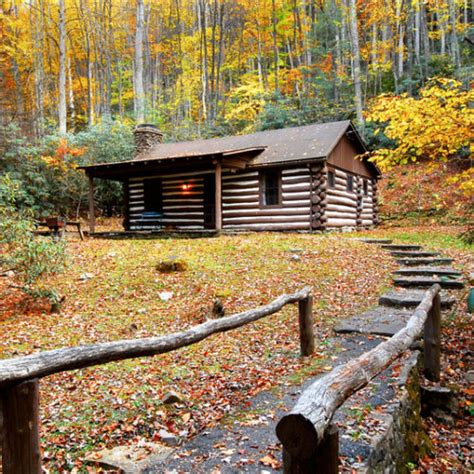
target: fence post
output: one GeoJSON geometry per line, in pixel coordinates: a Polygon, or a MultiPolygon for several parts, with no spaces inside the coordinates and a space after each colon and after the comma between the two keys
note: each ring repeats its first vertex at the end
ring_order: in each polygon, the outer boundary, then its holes
{"type": "Polygon", "coordinates": [[[39,381],[35,379],[4,389],[1,395],[3,414],[3,447],[2,458],[3,474],[36,474],[41,473],[41,460],[39,430],[39,381]]]}
{"type": "Polygon", "coordinates": [[[308,459],[300,459],[293,456],[283,447],[283,473],[286,474],[338,474],[339,456],[339,432],[336,425],[330,424],[326,430],[324,437],[319,444],[313,456],[308,459]]]}
{"type": "Polygon", "coordinates": [[[439,381],[440,377],[440,363],[441,341],[441,314],[440,295],[438,292],[433,299],[432,305],[427,317],[424,327],[424,373],[427,378],[432,381],[439,381]]]}
{"type": "Polygon", "coordinates": [[[312,312],[313,298],[311,294],[305,298],[298,301],[299,317],[300,342],[301,356],[306,356],[311,355],[314,351],[314,343],[313,320],[312,312]]]}

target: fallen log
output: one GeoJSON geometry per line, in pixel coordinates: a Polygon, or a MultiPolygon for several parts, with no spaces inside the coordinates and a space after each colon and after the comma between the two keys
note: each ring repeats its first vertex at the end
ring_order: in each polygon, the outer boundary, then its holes
{"type": "Polygon", "coordinates": [[[369,351],[343,365],[337,367],[329,373],[316,381],[303,392],[292,411],[281,419],[276,428],[276,433],[285,450],[296,458],[307,459],[311,458],[322,440],[336,410],[355,392],[366,385],[375,377],[399,357],[422,335],[429,311],[433,311],[433,302],[439,293],[440,285],[433,285],[426,293],[420,304],[416,309],[405,327],[388,340],[369,351]]]}
{"type": "Polygon", "coordinates": [[[117,341],[92,345],[46,351],[35,354],[0,361],[0,388],[26,380],[44,377],[59,372],[73,370],[125,359],[162,354],[200,341],[216,333],[225,332],[255,321],[279,311],[285,305],[302,301],[309,298],[312,289],[307,287],[292,294],[282,295],[267,305],[216,320],[210,320],[184,331],[157,337],[117,341]]]}

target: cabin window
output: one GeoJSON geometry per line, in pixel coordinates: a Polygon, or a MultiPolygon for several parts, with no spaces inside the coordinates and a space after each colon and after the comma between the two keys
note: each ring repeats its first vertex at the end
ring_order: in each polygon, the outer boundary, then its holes
{"type": "Polygon", "coordinates": [[[363,192],[366,197],[368,194],[368,184],[367,180],[363,180],[363,192]]]}
{"type": "Polygon", "coordinates": [[[162,212],[162,184],[160,179],[145,179],[144,182],[144,208],[145,212],[162,212]]]}
{"type": "Polygon", "coordinates": [[[334,188],[335,186],[335,177],[334,172],[330,171],[328,171],[327,175],[328,187],[330,188],[334,188]]]}
{"type": "Polygon", "coordinates": [[[346,188],[348,192],[353,192],[353,187],[354,183],[353,176],[349,175],[347,177],[347,186],[346,188]]]}
{"type": "Polygon", "coordinates": [[[269,170],[261,172],[260,176],[261,194],[261,202],[262,206],[277,206],[281,204],[281,172],[278,170],[269,170]]]}

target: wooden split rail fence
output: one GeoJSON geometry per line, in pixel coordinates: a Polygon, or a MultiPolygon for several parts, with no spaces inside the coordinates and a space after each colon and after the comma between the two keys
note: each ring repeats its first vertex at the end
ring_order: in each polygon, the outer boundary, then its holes
{"type": "Polygon", "coordinates": [[[365,386],[393,362],[407,351],[413,343],[423,335],[424,343],[424,373],[429,380],[438,381],[440,376],[440,327],[441,323],[440,286],[436,283],[425,294],[423,299],[403,328],[393,336],[369,351],[343,365],[337,367],[308,387],[300,397],[291,412],[284,416],[277,425],[276,433],[283,446],[283,470],[285,474],[308,473],[332,474],[338,472],[338,429],[331,422],[336,410],[353,394],[365,386]]]}
{"type": "MultiPolygon", "coordinates": [[[[2,462],[4,474],[35,474],[41,472],[41,458],[39,436],[39,378],[61,372],[89,367],[115,361],[167,353],[198,342],[216,333],[232,330],[280,311],[286,305],[298,302],[301,356],[306,356],[314,353],[314,342],[312,308],[312,297],[309,287],[295,293],[281,296],[267,305],[223,318],[209,321],[181,332],[158,337],[121,341],[41,352],[37,354],[0,361],[0,391],[3,413],[3,445],[2,462]]],[[[338,430],[331,422],[335,412],[350,396],[365,386],[395,360],[405,353],[415,341],[423,335],[424,343],[424,371],[427,378],[434,381],[440,380],[440,331],[441,317],[439,285],[433,285],[427,292],[403,329],[370,351],[334,369],[306,389],[291,412],[280,420],[276,428],[276,433],[283,446],[284,473],[318,473],[330,474],[338,472],[338,430]]]]}
{"type": "Polygon", "coordinates": [[[314,344],[311,289],[307,287],[292,294],[282,295],[267,305],[219,319],[209,321],[184,331],[158,337],[128,340],[47,351],[12,359],[0,360],[0,393],[3,415],[3,447],[2,458],[3,474],[36,474],[41,472],[41,459],[39,429],[39,379],[56,373],[84,368],[115,361],[167,353],[198,342],[214,334],[231,330],[276,313],[289,304],[298,303],[299,313],[300,343],[301,356],[313,354],[314,344]]]}

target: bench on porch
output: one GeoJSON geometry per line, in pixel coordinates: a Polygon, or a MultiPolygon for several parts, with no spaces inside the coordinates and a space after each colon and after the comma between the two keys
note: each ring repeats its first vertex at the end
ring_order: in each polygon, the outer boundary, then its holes
{"type": "Polygon", "coordinates": [[[147,211],[142,213],[140,218],[136,222],[133,226],[147,228],[151,227],[158,228],[163,227],[163,214],[159,212],[153,211],[147,211]]]}

